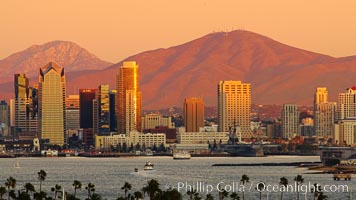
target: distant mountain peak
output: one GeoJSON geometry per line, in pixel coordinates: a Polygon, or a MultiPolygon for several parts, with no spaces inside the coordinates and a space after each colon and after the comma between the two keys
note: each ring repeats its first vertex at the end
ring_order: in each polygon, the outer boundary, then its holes
{"type": "Polygon", "coordinates": [[[1,83],[12,78],[13,74],[18,73],[25,73],[29,77],[38,76],[39,68],[52,61],[57,63],[65,68],[66,72],[88,70],[98,70],[102,69],[111,65],[111,63],[101,60],[93,54],[81,47],[77,44],[73,42],[67,41],[55,40],[39,45],[33,45],[26,49],[22,51],[15,53],[0,61],[0,73],[1,83]]]}

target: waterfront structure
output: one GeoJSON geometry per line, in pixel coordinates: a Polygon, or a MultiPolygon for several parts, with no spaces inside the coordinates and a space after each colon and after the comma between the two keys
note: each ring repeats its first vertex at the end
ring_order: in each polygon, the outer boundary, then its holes
{"type": "Polygon", "coordinates": [[[212,146],[214,143],[220,143],[220,142],[226,145],[229,139],[229,134],[226,132],[186,132],[185,130],[181,129],[180,128],[177,134],[177,138],[178,144],[206,144],[210,143],[212,146]]]}
{"type": "Polygon", "coordinates": [[[29,80],[25,74],[14,74],[14,89],[15,93],[14,106],[15,113],[14,117],[15,123],[15,136],[20,140],[33,140],[38,133],[38,92],[37,88],[29,86],[29,80]]]}
{"type": "Polygon", "coordinates": [[[173,143],[177,143],[176,137],[177,133],[177,132],[176,128],[170,128],[167,126],[156,126],[155,128],[149,129],[144,129],[143,132],[146,133],[164,133],[166,136],[166,143],[172,144],[173,143]]]}
{"type": "Polygon", "coordinates": [[[147,114],[144,116],[143,116],[141,121],[142,125],[142,130],[153,129],[157,128],[155,127],[164,126],[170,128],[170,129],[175,127],[171,120],[171,117],[163,117],[159,114],[155,114],[151,113],[152,114],[147,114]]]}
{"type": "Polygon", "coordinates": [[[136,146],[138,143],[141,147],[144,146],[147,148],[153,148],[155,145],[158,149],[158,147],[163,144],[165,147],[166,145],[166,138],[165,134],[161,133],[154,133],[156,134],[148,133],[144,134],[136,131],[133,131],[128,134],[120,134],[108,136],[96,136],[95,139],[95,148],[98,149],[109,149],[114,146],[120,145],[122,148],[124,144],[128,147],[132,145],[136,146]]]}
{"type": "Polygon", "coordinates": [[[323,87],[318,87],[316,90],[314,97],[314,127],[315,135],[318,137],[333,137],[334,131],[334,124],[336,117],[336,103],[334,102],[328,102],[328,93],[327,88],[323,87]]]}
{"type": "Polygon", "coordinates": [[[282,110],[281,116],[282,126],[282,134],[283,138],[291,139],[298,135],[299,135],[299,112],[298,108],[296,104],[284,104],[282,110]]]}
{"type": "Polygon", "coordinates": [[[187,132],[198,132],[200,128],[204,127],[204,102],[202,98],[185,98],[184,105],[183,104],[184,114],[184,125],[187,132]]]}
{"type": "Polygon", "coordinates": [[[352,87],[347,89],[345,93],[339,93],[338,99],[337,114],[338,112],[337,119],[338,120],[339,120],[351,118],[355,118],[356,116],[356,100],[355,102],[356,96],[356,86],[354,86],[352,87]]]}
{"type": "Polygon", "coordinates": [[[66,114],[65,110],[66,90],[66,81],[65,77],[64,68],[60,66],[53,62],[51,62],[40,68],[38,98],[39,100],[39,129],[42,139],[49,139],[49,144],[63,145],[67,142],[65,140],[66,130],[66,114]]]}
{"type": "Polygon", "coordinates": [[[123,66],[119,67],[116,82],[117,95],[116,96],[116,110],[117,116],[118,134],[127,134],[134,130],[141,131],[141,93],[139,89],[139,75],[138,71],[139,67],[134,60],[127,62],[123,62],[123,66]]]}
{"type": "Polygon", "coordinates": [[[98,129],[98,134],[101,135],[110,135],[110,92],[108,83],[103,85],[100,85],[98,88],[98,93],[97,97],[98,103],[98,129]]]}
{"type": "Polygon", "coordinates": [[[248,83],[243,83],[240,81],[220,81],[218,85],[218,122],[219,126],[218,128],[219,132],[228,132],[237,128],[241,131],[241,138],[252,138],[252,133],[250,125],[251,107],[251,85],[248,83]]]}

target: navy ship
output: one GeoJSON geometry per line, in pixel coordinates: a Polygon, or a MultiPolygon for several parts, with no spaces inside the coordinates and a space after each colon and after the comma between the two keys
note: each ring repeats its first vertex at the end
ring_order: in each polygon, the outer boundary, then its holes
{"type": "Polygon", "coordinates": [[[260,157],[264,156],[263,146],[262,144],[252,143],[248,143],[242,142],[241,131],[240,127],[239,127],[235,125],[234,126],[233,130],[230,126],[229,137],[229,139],[227,144],[220,144],[220,149],[225,152],[229,153],[231,156],[252,157],[260,157]],[[239,134],[239,138],[235,137],[239,134]]]}

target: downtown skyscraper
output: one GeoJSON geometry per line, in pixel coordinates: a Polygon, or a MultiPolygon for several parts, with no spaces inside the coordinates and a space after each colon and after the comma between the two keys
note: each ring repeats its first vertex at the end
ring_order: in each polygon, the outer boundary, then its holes
{"type": "Polygon", "coordinates": [[[334,124],[336,117],[336,103],[334,102],[328,102],[328,93],[327,88],[323,87],[318,87],[316,90],[314,97],[314,125],[315,135],[319,137],[333,137],[334,133],[334,124]]]}
{"type": "Polygon", "coordinates": [[[252,138],[251,123],[250,117],[251,115],[251,85],[248,83],[243,83],[240,81],[220,81],[217,88],[218,96],[218,127],[220,132],[228,132],[235,129],[241,131],[241,138],[252,138]]]}
{"type": "Polygon", "coordinates": [[[203,128],[204,126],[204,102],[202,98],[185,98],[184,105],[183,104],[184,116],[184,121],[185,131],[188,132],[199,132],[199,128],[203,128]]]}
{"type": "Polygon", "coordinates": [[[338,120],[353,118],[356,118],[356,86],[349,88],[343,93],[339,93],[338,100],[338,106],[337,110],[338,114],[338,120]]]}
{"type": "Polygon", "coordinates": [[[15,97],[14,101],[15,105],[15,136],[20,140],[31,140],[39,136],[38,133],[38,93],[37,88],[29,86],[29,80],[25,74],[14,74],[14,85],[15,97]]]}
{"type": "Polygon", "coordinates": [[[281,116],[282,126],[282,134],[283,138],[290,139],[294,138],[295,136],[299,135],[299,126],[300,122],[299,117],[300,113],[297,105],[295,104],[284,104],[282,110],[281,116]]]}
{"type": "Polygon", "coordinates": [[[39,83],[39,130],[41,134],[41,139],[48,139],[50,144],[63,145],[67,142],[65,140],[66,128],[65,102],[66,98],[66,81],[64,72],[64,68],[60,66],[53,62],[51,62],[40,68],[39,83]]]}
{"type": "Polygon", "coordinates": [[[121,134],[127,134],[131,131],[136,130],[141,131],[141,108],[142,100],[141,93],[139,89],[139,72],[138,74],[139,67],[134,60],[129,62],[123,62],[123,66],[119,67],[117,76],[116,81],[116,89],[117,91],[115,100],[117,117],[118,133],[121,134]]]}

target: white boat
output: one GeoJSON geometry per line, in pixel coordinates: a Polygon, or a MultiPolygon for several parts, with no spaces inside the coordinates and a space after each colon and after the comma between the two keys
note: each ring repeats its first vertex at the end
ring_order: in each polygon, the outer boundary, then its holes
{"type": "Polygon", "coordinates": [[[20,166],[19,161],[16,161],[16,163],[14,165],[15,168],[20,168],[20,166]]]}
{"type": "Polygon", "coordinates": [[[182,151],[184,152],[177,152],[173,153],[173,159],[180,160],[191,159],[191,154],[187,153],[189,152],[182,151]]]}
{"type": "Polygon", "coordinates": [[[154,170],[154,164],[149,161],[147,162],[146,163],[144,167],[144,170],[154,170]]]}
{"type": "Polygon", "coordinates": [[[53,150],[49,149],[47,150],[43,150],[41,151],[41,155],[45,157],[57,157],[58,155],[58,151],[57,150],[53,150]]]}

